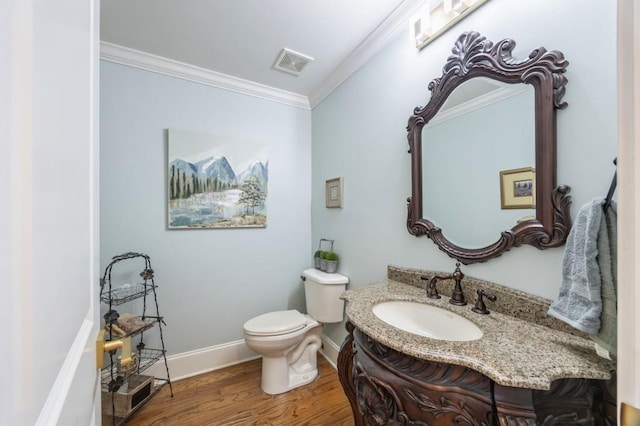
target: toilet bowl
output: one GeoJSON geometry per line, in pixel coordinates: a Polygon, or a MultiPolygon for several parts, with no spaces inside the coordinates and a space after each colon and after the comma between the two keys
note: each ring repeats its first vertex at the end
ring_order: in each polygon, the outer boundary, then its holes
{"type": "Polygon", "coordinates": [[[296,310],[276,311],[260,315],[247,321],[244,325],[244,336],[247,346],[262,356],[262,376],[261,387],[266,394],[280,394],[312,382],[318,376],[317,363],[317,352],[321,345],[321,322],[341,322],[343,317],[344,303],[339,297],[346,287],[347,277],[337,274],[328,274],[312,269],[303,272],[302,278],[305,283],[305,290],[308,314],[303,314],[296,310]]]}
{"type": "Polygon", "coordinates": [[[313,381],[317,376],[317,351],[321,346],[321,325],[310,317],[295,310],[271,312],[257,317],[244,324],[244,335],[247,346],[263,356],[261,387],[266,394],[280,394],[313,381]]]}

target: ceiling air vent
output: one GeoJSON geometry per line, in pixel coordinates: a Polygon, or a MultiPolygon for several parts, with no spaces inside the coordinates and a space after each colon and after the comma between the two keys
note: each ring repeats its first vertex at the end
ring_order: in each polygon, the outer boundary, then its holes
{"type": "Polygon", "coordinates": [[[303,69],[309,62],[313,61],[313,58],[288,49],[284,48],[280,53],[274,64],[273,68],[279,70],[295,75],[299,75],[303,69]]]}

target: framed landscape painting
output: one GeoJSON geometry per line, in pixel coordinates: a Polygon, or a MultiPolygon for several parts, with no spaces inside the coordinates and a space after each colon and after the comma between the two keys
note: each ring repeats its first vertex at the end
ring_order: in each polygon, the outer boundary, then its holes
{"type": "Polygon", "coordinates": [[[181,130],[168,129],[168,163],[167,167],[168,229],[237,228],[265,228],[267,221],[268,169],[267,149],[266,145],[251,141],[236,140],[231,137],[222,137],[195,133],[181,130]]]}

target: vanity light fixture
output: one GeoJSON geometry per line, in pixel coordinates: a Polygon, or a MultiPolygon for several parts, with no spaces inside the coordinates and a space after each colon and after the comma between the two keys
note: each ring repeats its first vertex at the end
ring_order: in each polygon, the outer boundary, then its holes
{"type": "Polygon", "coordinates": [[[431,12],[428,3],[421,8],[418,12],[411,20],[411,35],[413,40],[415,40],[416,46],[421,43],[423,43],[433,34],[430,17],[431,12]]]}
{"type": "Polygon", "coordinates": [[[473,0],[443,0],[443,10],[446,15],[454,14],[456,16],[462,13],[472,5],[475,3],[473,0]]]}
{"type": "Polygon", "coordinates": [[[410,23],[411,42],[415,43],[415,47],[420,50],[474,11],[489,0],[444,0],[438,3],[433,8],[429,5],[434,1],[427,1],[423,7],[411,18],[410,23]]]}

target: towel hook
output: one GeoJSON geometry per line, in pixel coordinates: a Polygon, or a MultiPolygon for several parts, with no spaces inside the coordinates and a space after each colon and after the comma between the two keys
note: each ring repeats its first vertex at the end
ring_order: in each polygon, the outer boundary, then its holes
{"type": "MultiPolygon", "coordinates": [[[[616,169],[608,192],[603,207],[605,211],[608,209],[611,203],[612,197],[615,191],[617,183],[617,169],[616,169]]],[[[617,156],[613,161],[614,165],[618,166],[617,165],[617,156]]]]}

